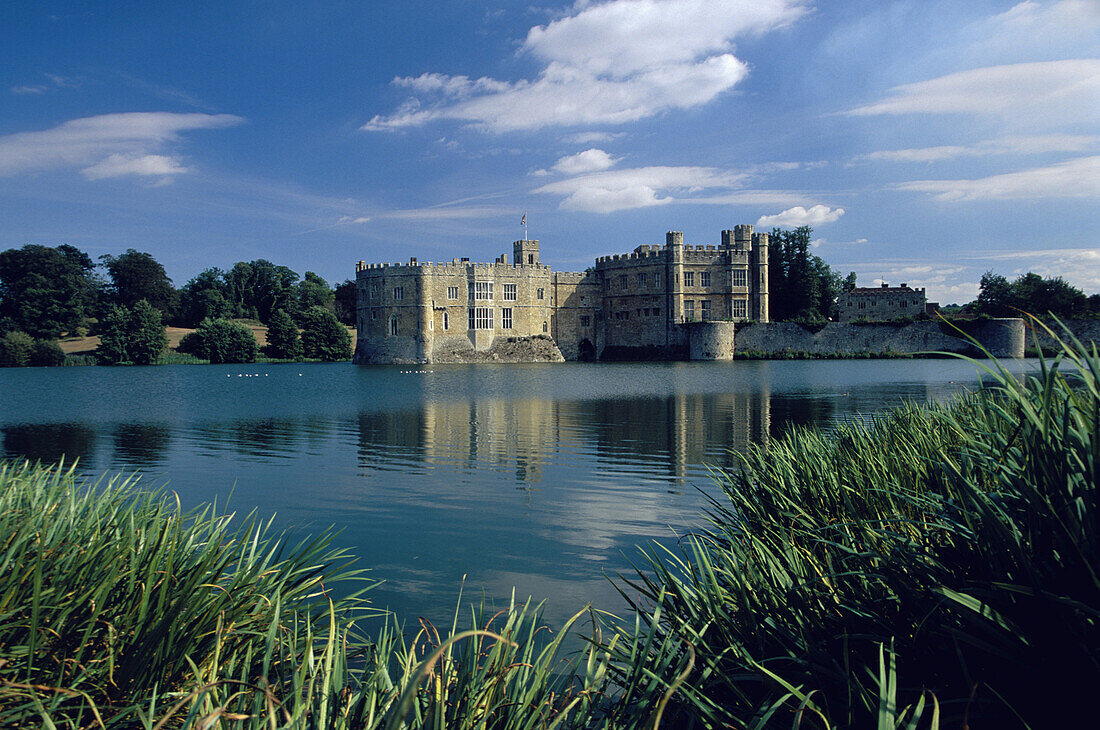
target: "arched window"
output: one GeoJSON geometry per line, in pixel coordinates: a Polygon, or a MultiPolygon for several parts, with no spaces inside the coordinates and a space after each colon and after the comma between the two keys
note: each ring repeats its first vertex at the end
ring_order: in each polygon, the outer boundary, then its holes
{"type": "Polygon", "coordinates": [[[390,319],[390,336],[397,336],[398,332],[398,320],[397,315],[392,315],[390,319]]]}

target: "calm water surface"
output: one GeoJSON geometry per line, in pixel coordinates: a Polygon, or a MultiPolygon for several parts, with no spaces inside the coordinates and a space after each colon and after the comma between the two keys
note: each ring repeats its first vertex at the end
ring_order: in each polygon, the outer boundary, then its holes
{"type": "Polygon", "coordinates": [[[978,383],[974,365],[954,360],[423,366],[419,369],[328,364],[106,368],[0,369],[0,456],[50,460],[78,458],[85,474],[139,471],[145,484],[170,487],[187,506],[214,499],[240,512],[276,513],[279,525],[303,534],[338,527],[340,545],[350,547],[385,585],[371,595],[407,618],[447,619],[465,574],[468,598],[483,593],[499,603],[511,594],[549,599],[548,617],[557,622],[587,602],[614,609],[621,604],[605,576],[629,569],[639,546],[656,539],[668,542],[699,523],[705,494],[715,494],[707,466],[730,466],[735,452],[801,424],[833,424],[861,418],[907,400],[941,399],[978,383]]]}

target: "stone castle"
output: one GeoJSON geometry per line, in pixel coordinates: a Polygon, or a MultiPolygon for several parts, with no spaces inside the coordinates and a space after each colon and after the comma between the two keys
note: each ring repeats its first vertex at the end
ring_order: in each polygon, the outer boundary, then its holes
{"type": "Polygon", "coordinates": [[[515,241],[511,261],[506,253],[492,263],[472,263],[462,258],[446,263],[421,262],[368,264],[360,260],[356,267],[358,341],[354,360],[359,363],[412,363],[457,362],[481,359],[521,359],[582,360],[639,358],[719,360],[732,358],[735,322],[744,321],[768,322],[768,234],[754,233],[750,224],[723,231],[720,245],[684,245],[682,232],[668,232],[665,245],[641,245],[631,253],[600,257],[586,272],[556,272],[541,262],[538,240],[515,241]]]}

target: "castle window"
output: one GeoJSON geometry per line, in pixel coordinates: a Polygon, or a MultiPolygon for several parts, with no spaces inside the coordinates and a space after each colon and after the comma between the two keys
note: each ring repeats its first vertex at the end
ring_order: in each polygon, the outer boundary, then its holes
{"type": "Polygon", "coordinates": [[[392,315],[390,319],[390,324],[389,328],[391,336],[398,336],[398,319],[396,315],[392,315]]]}
{"type": "Polygon", "coordinates": [[[542,327],[543,334],[548,332],[548,323],[544,320],[542,327]]]}
{"type": "Polygon", "coordinates": [[[492,301],[494,297],[493,286],[493,282],[476,281],[469,285],[469,299],[480,301],[492,301]]]}
{"type": "Polygon", "coordinates": [[[653,288],[660,288],[661,284],[661,273],[655,272],[653,280],[653,288]]]}
{"type": "Polygon", "coordinates": [[[582,327],[589,327],[591,321],[590,316],[586,315],[582,315],[580,318],[580,323],[582,327]]]}
{"type": "Polygon", "coordinates": [[[684,273],[684,286],[694,286],[694,272],[688,271],[684,273]]]}
{"type": "Polygon", "coordinates": [[[708,270],[700,273],[700,285],[703,287],[709,287],[711,284],[711,274],[708,270]]]}
{"type": "Polygon", "coordinates": [[[747,271],[743,269],[737,269],[732,272],[732,285],[734,286],[743,287],[747,285],[747,271]]]}
{"type": "Polygon", "coordinates": [[[900,307],[905,308],[908,306],[908,302],[904,300],[903,300],[899,302],[900,306],[900,307]]]}
{"type": "Polygon", "coordinates": [[[442,322],[444,331],[449,329],[449,319],[448,312],[444,311],[443,314],[443,320],[442,322]]]}
{"type": "Polygon", "coordinates": [[[700,316],[703,321],[706,321],[710,319],[711,311],[710,307],[712,303],[708,300],[700,300],[700,316]]]}
{"type": "Polygon", "coordinates": [[[371,311],[371,319],[373,320],[377,319],[377,314],[378,314],[377,310],[372,308],[371,311]]]}
{"type": "Polygon", "coordinates": [[[501,313],[501,327],[509,330],[513,328],[513,323],[512,308],[502,308],[501,313]]]}
{"type": "Polygon", "coordinates": [[[537,299],[540,300],[544,299],[544,289],[542,288],[538,288],[537,291],[537,299]]]}
{"type": "Polygon", "coordinates": [[[527,263],[529,264],[533,264],[534,262],[534,258],[533,254],[528,254],[528,259],[527,263]]]}
{"type": "Polygon", "coordinates": [[[516,301],[517,297],[517,285],[505,283],[503,286],[503,301],[516,301]]]}
{"type": "Polygon", "coordinates": [[[642,288],[646,286],[647,282],[647,273],[638,273],[636,276],[637,287],[642,288]]]}
{"type": "Polygon", "coordinates": [[[398,286],[393,288],[393,298],[396,302],[403,299],[403,286],[398,286]]]}
{"type": "Polygon", "coordinates": [[[619,275],[619,287],[621,291],[626,291],[628,284],[628,279],[627,275],[619,275]]]}
{"type": "Polygon", "coordinates": [[[742,299],[732,301],[732,316],[735,318],[747,318],[747,301],[742,299]]]}
{"type": "Polygon", "coordinates": [[[695,317],[694,302],[693,300],[684,300],[684,317],[685,321],[694,321],[695,317]]]}
{"type": "Polygon", "coordinates": [[[477,307],[479,308],[472,308],[468,310],[468,319],[469,329],[493,329],[493,308],[477,307]]]}
{"type": "Polygon", "coordinates": [[[447,289],[447,299],[452,300],[457,300],[459,292],[459,286],[449,286],[447,289]]]}

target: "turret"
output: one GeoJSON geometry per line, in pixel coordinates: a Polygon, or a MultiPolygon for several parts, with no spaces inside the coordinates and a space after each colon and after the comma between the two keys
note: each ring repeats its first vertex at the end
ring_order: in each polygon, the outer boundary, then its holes
{"type": "Polygon", "coordinates": [[[515,265],[521,266],[530,265],[540,265],[539,244],[539,240],[520,240],[513,243],[515,265]]]}
{"type": "MultiPolygon", "coordinates": [[[[767,233],[751,234],[750,275],[753,280],[749,286],[752,293],[752,317],[760,322],[769,322],[768,258],[769,242],[769,237],[767,233]]],[[[752,226],[744,226],[751,233],[752,226]]]]}

